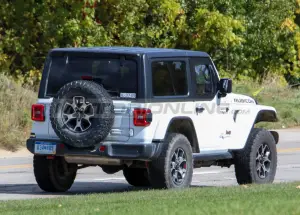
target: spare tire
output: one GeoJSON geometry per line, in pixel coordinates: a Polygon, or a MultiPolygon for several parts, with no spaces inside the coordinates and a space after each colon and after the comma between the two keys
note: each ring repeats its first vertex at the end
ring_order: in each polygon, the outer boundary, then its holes
{"type": "Polygon", "coordinates": [[[67,145],[79,148],[85,148],[93,146],[105,139],[112,127],[114,120],[114,109],[113,102],[110,96],[104,88],[95,82],[83,80],[79,80],[68,83],[61,88],[53,99],[50,109],[50,118],[53,129],[59,138],[67,145]]]}

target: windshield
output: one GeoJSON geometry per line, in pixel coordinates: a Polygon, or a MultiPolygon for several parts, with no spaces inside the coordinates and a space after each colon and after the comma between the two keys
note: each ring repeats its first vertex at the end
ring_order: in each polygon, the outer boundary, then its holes
{"type": "Polygon", "coordinates": [[[52,56],[50,65],[46,95],[51,97],[55,95],[59,90],[63,86],[67,83],[76,80],[91,79],[101,85],[109,92],[112,97],[116,98],[122,97],[122,95],[128,95],[125,97],[136,98],[137,88],[137,66],[135,61],[131,60],[108,58],[101,58],[94,56],[92,57],[70,56],[52,56]]]}

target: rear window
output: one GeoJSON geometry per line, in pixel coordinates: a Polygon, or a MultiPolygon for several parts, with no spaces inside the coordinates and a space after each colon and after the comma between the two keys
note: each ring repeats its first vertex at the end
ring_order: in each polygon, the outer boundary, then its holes
{"type": "Polygon", "coordinates": [[[75,56],[69,56],[52,56],[49,70],[47,87],[46,92],[46,96],[54,96],[59,90],[65,84],[75,80],[88,79],[92,78],[92,80],[100,84],[109,92],[112,97],[117,98],[123,97],[130,98],[136,98],[137,88],[137,65],[135,61],[115,58],[104,58],[93,56],[89,57],[75,56]]]}

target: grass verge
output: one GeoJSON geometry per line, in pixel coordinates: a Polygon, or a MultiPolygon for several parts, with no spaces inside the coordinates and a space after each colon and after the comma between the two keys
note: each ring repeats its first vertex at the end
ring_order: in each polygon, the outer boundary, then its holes
{"type": "Polygon", "coordinates": [[[32,103],[36,102],[36,95],[33,91],[25,89],[20,86],[6,77],[0,73],[0,113],[1,117],[0,124],[0,147],[8,150],[13,151],[17,150],[20,146],[24,146],[26,138],[28,138],[30,134],[31,125],[30,112],[32,103]]]}
{"type": "Polygon", "coordinates": [[[258,214],[272,215],[277,214],[300,214],[300,190],[296,188],[299,185],[296,183],[288,184],[257,185],[249,186],[223,187],[217,187],[191,188],[186,190],[174,191],[144,191],[121,193],[84,195],[62,198],[13,201],[2,202],[0,205],[1,214],[28,214],[32,215],[39,214],[58,214],[62,215],[67,214],[120,214],[124,215],[169,214],[218,214],[222,215],[243,214],[249,214],[253,215],[258,214]]]}

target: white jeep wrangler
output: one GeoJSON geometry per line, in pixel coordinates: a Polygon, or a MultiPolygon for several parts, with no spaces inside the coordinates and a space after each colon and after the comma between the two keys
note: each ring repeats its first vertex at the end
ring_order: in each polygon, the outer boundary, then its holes
{"type": "Polygon", "coordinates": [[[250,97],[231,93],[232,84],[230,79],[220,79],[217,70],[208,54],[203,52],[167,49],[112,47],[97,47],[93,48],[64,48],[54,49],[49,52],[44,68],[37,103],[32,106],[32,116],[33,124],[31,137],[27,141],[27,148],[34,156],[34,173],[38,184],[45,192],[66,192],[73,184],[78,169],[90,166],[99,166],[110,175],[122,170],[127,182],[134,186],[151,186],[155,188],[184,188],[190,186],[193,174],[193,168],[208,167],[213,165],[225,167],[235,166],[236,177],[239,184],[252,183],[273,183],[277,167],[277,152],[276,147],[279,137],[278,133],[253,127],[260,121],[273,122],[277,120],[275,108],[259,105],[250,97]]]}

